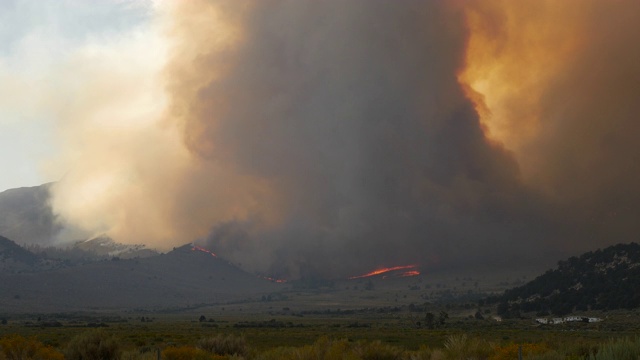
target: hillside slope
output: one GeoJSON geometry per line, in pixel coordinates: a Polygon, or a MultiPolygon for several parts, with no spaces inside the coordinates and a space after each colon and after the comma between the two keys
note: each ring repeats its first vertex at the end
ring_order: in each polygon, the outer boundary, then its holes
{"type": "Polygon", "coordinates": [[[0,271],[9,273],[14,272],[19,272],[29,270],[35,267],[41,260],[38,256],[24,249],[9,239],[2,236],[0,236],[0,271]]]}
{"type": "Polygon", "coordinates": [[[50,195],[49,190],[51,184],[45,184],[40,186],[11,189],[0,192],[0,235],[7,237],[20,244],[49,244],[60,230],[60,226],[56,224],[55,217],[49,204],[50,195]]]}
{"type": "Polygon", "coordinates": [[[565,261],[559,262],[557,269],[548,271],[525,285],[508,290],[502,295],[489,298],[486,302],[493,303],[498,303],[498,314],[505,316],[518,316],[523,312],[533,312],[542,316],[550,314],[561,316],[576,311],[597,310],[630,309],[640,306],[640,245],[635,243],[615,245],[604,249],[586,253],[578,257],[572,257],[565,261]]]}
{"type": "Polygon", "coordinates": [[[165,254],[145,258],[124,260],[116,258],[77,266],[66,267],[37,272],[12,274],[0,272],[0,307],[9,312],[42,312],[92,310],[100,309],[111,310],[140,309],[155,310],[190,307],[200,304],[222,303],[268,293],[280,289],[282,285],[272,283],[247,273],[226,262],[201,251],[193,251],[190,246],[183,246],[165,254]]]}
{"type": "Polygon", "coordinates": [[[118,243],[105,234],[87,240],[76,242],[72,247],[86,252],[90,254],[94,254],[96,258],[107,257],[117,257],[121,259],[128,259],[148,257],[160,254],[155,250],[148,248],[144,245],[140,244],[134,245],[118,243]]]}

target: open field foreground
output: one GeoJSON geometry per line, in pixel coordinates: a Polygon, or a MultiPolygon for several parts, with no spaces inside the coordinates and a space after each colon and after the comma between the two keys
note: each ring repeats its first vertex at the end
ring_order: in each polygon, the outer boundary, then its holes
{"type": "Polygon", "coordinates": [[[482,310],[487,316],[483,319],[467,316],[469,304],[454,305],[393,311],[384,308],[337,311],[322,313],[287,313],[287,309],[266,313],[252,313],[245,303],[244,314],[240,307],[225,308],[225,314],[206,308],[178,313],[132,313],[112,314],[90,313],[58,314],[26,314],[3,317],[0,327],[0,359],[158,359],[239,359],[516,359],[520,347],[525,359],[636,359],[640,354],[640,340],[635,337],[640,329],[637,311],[625,311],[600,314],[604,319],[597,323],[576,322],[553,325],[541,325],[530,319],[496,321],[490,317],[491,309],[482,310]],[[424,322],[428,313],[435,315],[432,323],[424,322]]]}

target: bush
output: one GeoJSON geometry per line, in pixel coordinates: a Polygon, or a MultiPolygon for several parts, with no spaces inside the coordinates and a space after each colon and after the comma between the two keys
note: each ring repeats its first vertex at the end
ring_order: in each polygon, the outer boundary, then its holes
{"type": "Polygon", "coordinates": [[[124,351],[121,358],[127,360],[157,360],[157,355],[156,351],[142,352],[136,349],[131,349],[127,351],[124,351]]]}
{"type": "MultiPolygon", "coordinates": [[[[555,351],[549,351],[549,352],[542,354],[532,355],[524,357],[525,360],[564,360],[569,358],[568,356],[562,355],[555,351]]],[[[583,359],[583,357],[579,357],[575,356],[576,357],[570,357],[571,360],[572,359],[583,359]]]]}
{"type": "Polygon", "coordinates": [[[59,352],[52,348],[44,345],[33,337],[28,339],[18,335],[12,335],[0,339],[0,359],[13,360],[64,360],[64,356],[59,352]]]}
{"type": "Polygon", "coordinates": [[[314,344],[301,347],[293,350],[291,356],[286,357],[287,359],[306,360],[354,359],[358,359],[353,353],[351,347],[353,346],[346,340],[336,340],[323,336],[317,340],[314,344]]]}
{"type": "Polygon", "coordinates": [[[622,339],[601,346],[597,353],[594,355],[590,355],[589,360],[635,360],[639,358],[640,354],[640,339],[631,340],[627,339],[622,339]]]}
{"type": "Polygon", "coordinates": [[[257,356],[255,360],[345,360],[360,360],[361,358],[354,354],[352,346],[347,340],[334,340],[324,336],[317,340],[314,344],[296,348],[294,347],[281,347],[265,351],[257,356]]]}
{"type": "MultiPolygon", "coordinates": [[[[351,343],[347,339],[337,340],[323,336],[317,340],[314,344],[297,348],[287,347],[281,347],[265,351],[257,356],[255,360],[401,360],[406,358],[407,353],[402,350],[390,345],[385,344],[380,341],[351,343]]],[[[416,360],[427,359],[431,352],[426,350],[420,353],[420,357],[411,357],[416,360]]]]}
{"type": "Polygon", "coordinates": [[[354,351],[354,352],[360,359],[365,360],[399,360],[403,359],[404,351],[402,350],[387,344],[384,344],[378,340],[373,342],[368,342],[358,343],[354,351]]]}
{"type": "Polygon", "coordinates": [[[220,334],[214,337],[204,338],[199,341],[197,345],[198,348],[213,354],[222,355],[236,355],[245,356],[248,354],[248,350],[245,338],[241,336],[229,335],[225,336],[220,334]]]}
{"type": "Polygon", "coordinates": [[[117,360],[121,358],[122,352],[121,346],[115,338],[102,330],[93,330],[78,335],[70,341],[65,351],[66,360],[117,360]]]}
{"type": "Polygon", "coordinates": [[[522,346],[522,351],[523,357],[528,357],[528,358],[540,355],[543,355],[549,352],[548,347],[544,344],[537,344],[526,343],[522,344],[511,344],[497,348],[495,354],[489,360],[508,360],[517,359],[518,355],[519,347],[522,346]]]}
{"type": "Polygon", "coordinates": [[[474,338],[469,338],[465,333],[460,335],[452,335],[447,338],[444,345],[444,355],[450,359],[466,359],[470,358],[475,359],[486,359],[493,351],[490,344],[485,341],[474,338]]]}
{"type": "MultiPolygon", "coordinates": [[[[255,360],[285,360],[294,359],[294,353],[295,349],[291,347],[279,347],[275,348],[269,349],[261,353],[256,355],[255,360]]],[[[299,360],[303,358],[297,357],[295,359],[299,360]]]]}
{"type": "Polygon", "coordinates": [[[211,354],[204,350],[197,348],[189,346],[183,346],[179,347],[169,347],[165,349],[162,353],[162,359],[167,360],[220,360],[227,359],[227,357],[220,355],[211,354]]]}

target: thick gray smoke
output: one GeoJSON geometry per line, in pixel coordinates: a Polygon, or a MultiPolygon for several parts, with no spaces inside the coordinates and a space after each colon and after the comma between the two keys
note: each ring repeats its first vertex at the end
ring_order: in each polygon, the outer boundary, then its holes
{"type": "MultiPolygon", "coordinates": [[[[568,254],[634,238],[640,228],[635,220],[640,212],[637,127],[638,51],[628,49],[638,31],[636,2],[622,1],[604,11],[598,1],[579,2],[579,12],[568,2],[557,8],[554,1],[513,2],[500,0],[456,3],[440,1],[303,0],[195,1],[166,3],[158,15],[168,57],[161,79],[166,91],[166,109],[160,105],[147,112],[138,110],[162,97],[144,89],[159,89],[157,78],[145,71],[146,59],[111,76],[95,76],[106,97],[122,97],[126,107],[102,106],[96,126],[121,117],[115,109],[124,109],[125,119],[118,127],[77,126],[83,121],[73,121],[66,133],[82,139],[83,161],[59,184],[53,206],[70,223],[106,232],[121,241],[171,246],[197,239],[215,252],[247,269],[287,277],[352,275],[380,266],[415,264],[434,269],[539,264],[545,266],[568,254]],[[112,91],[125,82],[130,92],[112,91]]],[[[68,114],[95,114],[93,106],[68,114]]]]}
{"type": "MultiPolygon", "coordinates": [[[[260,1],[226,3],[222,10],[242,25],[236,41],[221,50],[202,52],[195,63],[197,73],[212,79],[195,92],[184,91],[179,82],[172,92],[175,99],[190,93],[184,127],[189,148],[205,160],[239,176],[265,184],[270,196],[256,195],[256,205],[245,218],[215,223],[207,241],[209,247],[247,267],[295,276],[313,273],[324,275],[344,274],[383,265],[418,263],[428,267],[448,266],[453,262],[495,262],[517,249],[526,252],[541,235],[529,217],[540,218],[532,195],[520,186],[517,164],[503,148],[486,140],[471,102],[466,99],[455,76],[463,64],[466,36],[463,14],[438,2],[347,1],[260,1]]],[[[215,193],[240,191],[233,182],[201,189],[215,193]]]]}

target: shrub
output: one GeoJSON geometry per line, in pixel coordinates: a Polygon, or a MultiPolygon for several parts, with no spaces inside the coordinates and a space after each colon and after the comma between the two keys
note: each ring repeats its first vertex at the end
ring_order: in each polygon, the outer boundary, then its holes
{"type": "Polygon", "coordinates": [[[490,344],[485,341],[474,338],[470,338],[465,334],[458,335],[452,335],[447,338],[444,345],[444,355],[450,359],[487,359],[493,351],[490,344]]]}
{"type": "Polygon", "coordinates": [[[597,353],[590,355],[589,360],[636,360],[640,355],[640,339],[631,340],[627,339],[622,339],[614,342],[610,342],[601,346],[597,353]]]}
{"type": "Polygon", "coordinates": [[[314,344],[296,348],[292,347],[280,347],[268,350],[256,356],[255,360],[358,360],[363,359],[355,354],[353,350],[353,345],[346,340],[334,340],[324,336],[317,340],[314,344]]]}
{"type": "Polygon", "coordinates": [[[438,360],[438,354],[439,350],[434,350],[430,348],[425,345],[421,345],[419,349],[416,351],[412,351],[408,357],[408,359],[413,360],[431,360],[435,353],[435,358],[432,360],[438,360]]]}
{"type": "Polygon", "coordinates": [[[245,356],[248,354],[248,350],[245,338],[241,336],[229,335],[226,336],[219,334],[214,337],[200,339],[197,345],[198,348],[213,354],[222,355],[236,355],[245,356]]]}
{"type": "Polygon", "coordinates": [[[211,354],[204,350],[197,348],[189,346],[182,346],[178,347],[169,347],[165,349],[162,353],[162,359],[167,360],[220,360],[227,359],[227,357],[219,355],[211,354]]]}
{"type": "Polygon", "coordinates": [[[18,335],[12,335],[0,339],[0,359],[15,360],[63,360],[64,358],[62,354],[50,347],[44,345],[33,337],[28,339],[18,335]]]}
{"type": "Polygon", "coordinates": [[[398,360],[403,359],[404,352],[400,349],[397,348],[390,345],[384,344],[378,340],[377,341],[371,342],[358,343],[355,349],[354,353],[357,354],[360,359],[365,360],[398,360]]]}
{"type": "Polygon", "coordinates": [[[339,340],[331,339],[326,336],[323,336],[317,340],[314,344],[301,347],[293,350],[290,356],[285,357],[288,359],[303,360],[329,360],[333,359],[350,360],[361,359],[353,353],[352,345],[346,340],[339,340]]]}
{"type": "Polygon", "coordinates": [[[442,360],[446,359],[446,355],[445,354],[442,350],[438,349],[437,349],[432,352],[431,353],[429,358],[425,358],[425,360],[442,360]]]}
{"type": "Polygon", "coordinates": [[[590,355],[595,354],[598,350],[602,344],[598,344],[594,342],[581,340],[576,339],[575,341],[567,342],[561,342],[553,345],[556,346],[549,346],[561,355],[572,356],[571,359],[588,359],[590,355]]]}
{"type": "Polygon", "coordinates": [[[508,360],[517,359],[518,355],[519,347],[522,346],[522,353],[523,357],[529,357],[546,354],[549,350],[545,344],[539,344],[526,343],[522,344],[510,344],[497,348],[495,354],[488,359],[493,360],[508,360]]]}
{"type": "MultiPolygon", "coordinates": [[[[554,351],[550,351],[543,354],[531,355],[524,357],[525,360],[564,360],[569,358],[567,356],[559,354],[558,352],[554,351]]],[[[575,359],[579,359],[583,359],[583,357],[577,357],[576,355],[575,359]]],[[[568,359],[573,359],[575,358],[573,357],[572,357],[568,359]]]]}
{"type": "Polygon", "coordinates": [[[131,349],[127,351],[124,351],[121,357],[122,359],[131,360],[157,360],[157,354],[154,350],[154,352],[148,351],[150,352],[140,352],[139,350],[135,349],[131,349]]]}
{"type": "MultiPolygon", "coordinates": [[[[294,355],[295,349],[291,347],[278,347],[269,349],[261,353],[256,355],[255,360],[285,360],[294,359],[294,355]]],[[[303,359],[299,357],[295,357],[296,360],[303,359]]]]}
{"type": "Polygon", "coordinates": [[[117,360],[121,358],[122,352],[121,346],[115,338],[102,330],[93,330],[78,335],[70,341],[65,351],[66,360],[117,360]]]}
{"type": "MultiPolygon", "coordinates": [[[[385,344],[380,341],[351,343],[346,339],[336,340],[323,336],[317,340],[314,344],[303,346],[298,348],[282,347],[268,350],[256,356],[255,360],[398,360],[405,359],[408,354],[402,350],[390,345],[385,344]]],[[[420,357],[411,357],[416,360],[429,359],[430,351],[425,351],[420,354],[420,357]]]]}

